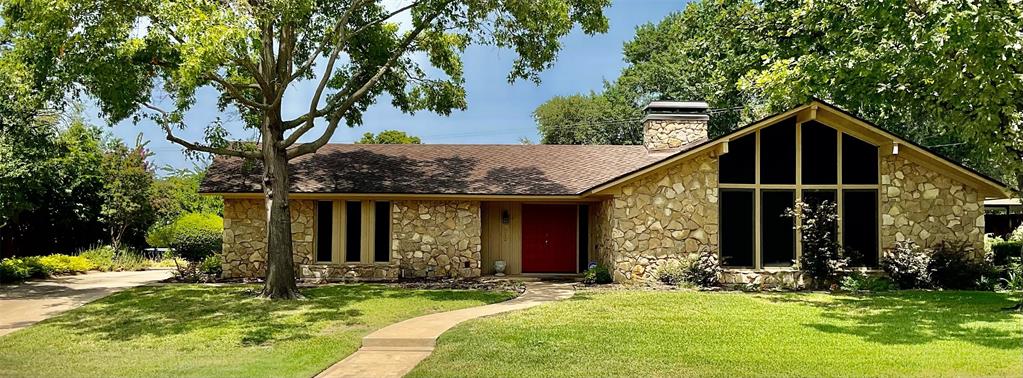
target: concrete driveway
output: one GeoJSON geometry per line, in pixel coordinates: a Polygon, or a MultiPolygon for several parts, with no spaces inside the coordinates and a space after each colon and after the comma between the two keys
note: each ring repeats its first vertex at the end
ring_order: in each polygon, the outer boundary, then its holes
{"type": "Polygon", "coordinates": [[[10,333],[84,304],[122,290],[162,280],[172,276],[172,270],[157,269],[137,272],[98,272],[81,275],[56,277],[51,279],[27,282],[15,285],[0,285],[0,336],[10,333]]]}

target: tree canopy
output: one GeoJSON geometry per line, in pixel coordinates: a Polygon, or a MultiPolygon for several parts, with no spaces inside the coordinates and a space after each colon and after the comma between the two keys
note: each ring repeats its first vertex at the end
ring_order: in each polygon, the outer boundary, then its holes
{"type": "MultiPolygon", "coordinates": [[[[866,0],[792,1],[706,0],[694,3],[658,23],[638,27],[635,38],[624,45],[627,64],[620,77],[597,96],[616,106],[638,107],[650,100],[706,100],[715,110],[710,129],[712,135],[719,135],[757,118],[818,96],[927,147],[1013,183],[1023,172],[1023,141],[1020,118],[1023,113],[1023,33],[1023,4],[1011,2],[879,2],[866,0]]],[[[548,114],[537,122],[546,143],[581,142],[546,131],[566,116],[548,114]]],[[[589,116],[572,120],[577,124],[592,125],[607,121],[607,106],[601,106],[589,116]]],[[[537,112],[566,99],[555,98],[541,106],[537,112]]],[[[627,116],[633,129],[640,129],[638,117],[627,116]]]]}
{"type": "Polygon", "coordinates": [[[355,142],[357,144],[420,144],[422,140],[418,137],[409,135],[405,132],[397,130],[385,130],[375,135],[370,132],[365,133],[360,140],[355,142]]]}

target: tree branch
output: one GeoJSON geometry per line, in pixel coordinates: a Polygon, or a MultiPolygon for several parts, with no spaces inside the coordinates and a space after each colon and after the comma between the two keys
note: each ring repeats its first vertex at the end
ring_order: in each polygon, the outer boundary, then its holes
{"type": "Polygon", "coordinates": [[[253,109],[261,111],[269,108],[269,105],[251,100],[245,97],[241,91],[233,84],[229,82],[215,73],[210,72],[205,75],[208,79],[216,82],[225,88],[230,95],[240,103],[253,109]]]}
{"type": "Polygon", "coordinates": [[[167,119],[170,113],[150,103],[144,103],[143,106],[159,113],[164,119],[159,122],[160,127],[164,130],[167,140],[180,145],[190,150],[209,153],[226,156],[233,156],[237,157],[258,159],[262,156],[257,152],[243,151],[226,148],[207,146],[181,139],[173,134],[173,129],[167,119]]]}
{"type": "MultiPolygon", "coordinates": [[[[409,46],[434,19],[441,14],[438,12],[423,20],[420,25],[410,32],[388,59],[376,72],[371,78],[339,105],[332,107],[328,105],[326,113],[333,114],[326,129],[322,135],[313,142],[292,147],[287,149],[287,157],[290,159],[314,152],[325,144],[333,134],[344,114],[354,103],[363,97],[383,76],[400,57],[406,53],[409,46]]],[[[309,119],[303,127],[291,134],[281,145],[285,147],[291,146],[306,132],[312,128],[313,120],[309,119]]]]}

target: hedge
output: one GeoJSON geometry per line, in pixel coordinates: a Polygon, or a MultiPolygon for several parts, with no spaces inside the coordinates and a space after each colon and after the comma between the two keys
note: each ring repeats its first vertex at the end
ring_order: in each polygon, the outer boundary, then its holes
{"type": "Polygon", "coordinates": [[[994,255],[994,261],[995,265],[1007,265],[1010,257],[1014,257],[1019,258],[1023,249],[1023,241],[1006,241],[1004,242],[998,242],[991,245],[992,251],[994,255]]]}

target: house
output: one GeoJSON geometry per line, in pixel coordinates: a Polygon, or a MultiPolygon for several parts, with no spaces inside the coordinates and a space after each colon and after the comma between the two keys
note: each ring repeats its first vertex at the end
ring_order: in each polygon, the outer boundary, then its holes
{"type": "MultiPolygon", "coordinates": [[[[506,261],[508,274],[573,274],[583,271],[591,260],[608,267],[618,282],[652,281],[658,266],[689,253],[717,251],[727,269],[726,280],[738,282],[758,277],[794,275],[793,262],[801,252],[792,220],[780,215],[797,200],[837,202],[841,217],[838,236],[846,248],[860,252],[853,265],[876,268],[883,250],[904,239],[928,246],[943,240],[967,240],[981,250],[984,228],[984,199],[1006,197],[1006,188],[998,181],[944,158],[817,99],[711,140],[707,134],[707,103],[655,101],[645,108],[644,145],[328,145],[291,163],[294,251],[299,277],[312,280],[391,279],[410,277],[473,277],[493,274],[496,260],[506,261]]],[[[224,196],[224,275],[231,277],[262,276],[265,268],[265,214],[258,167],[237,158],[215,158],[200,191],[224,196]]]]}
{"type": "Polygon", "coordinates": [[[993,199],[985,201],[984,207],[985,211],[985,233],[1000,237],[1006,237],[1023,224],[1023,202],[1018,198],[993,199]]]}

